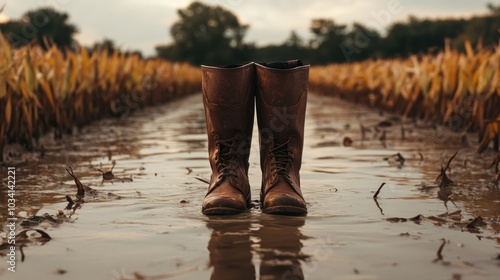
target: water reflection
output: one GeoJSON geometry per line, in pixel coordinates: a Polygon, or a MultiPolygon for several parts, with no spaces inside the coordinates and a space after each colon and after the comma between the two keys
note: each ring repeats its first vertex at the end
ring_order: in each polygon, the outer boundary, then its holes
{"type": "Polygon", "coordinates": [[[303,247],[302,240],[306,238],[299,229],[305,224],[305,217],[272,216],[263,214],[256,216],[247,214],[236,217],[209,217],[205,224],[212,232],[208,245],[209,255],[209,266],[213,268],[211,279],[256,279],[256,269],[252,260],[254,254],[260,262],[259,272],[261,279],[304,279],[301,263],[310,257],[301,252],[303,247]]]}
{"type": "Polygon", "coordinates": [[[231,221],[224,219],[210,218],[207,222],[207,226],[212,232],[208,245],[208,249],[210,253],[209,264],[214,269],[210,279],[255,279],[255,269],[252,263],[252,242],[250,238],[251,234],[251,222],[247,219],[232,219],[231,221]]]}

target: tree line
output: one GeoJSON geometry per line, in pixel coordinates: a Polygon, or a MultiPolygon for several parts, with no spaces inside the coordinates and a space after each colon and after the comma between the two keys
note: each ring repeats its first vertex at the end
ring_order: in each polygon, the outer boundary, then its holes
{"type": "MultiPolygon", "coordinates": [[[[172,61],[185,61],[195,65],[206,64],[216,65],[238,63],[246,61],[266,61],[299,58],[308,63],[315,64],[342,63],[370,59],[404,57],[413,54],[441,51],[447,38],[455,48],[463,49],[463,41],[467,38],[475,45],[479,43],[486,47],[498,44],[500,31],[500,6],[488,4],[486,13],[466,19],[424,19],[410,16],[408,20],[391,24],[387,30],[387,34],[383,35],[374,28],[358,23],[350,25],[340,24],[333,19],[323,18],[312,19],[310,25],[311,39],[305,40],[294,31],[290,31],[288,38],[282,43],[259,47],[253,42],[245,42],[245,36],[250,26],[240,22],[236,14],[220,6],[214,6],[195,1],[187,7],[177,11],[178,19],[169,29],[173,40],[172,44],[156,46],[157,56],[172,61]]],[[[79,29],[69,21],[69,15],[50,8],[39,8],[25,13],[20,19],[16,19],[0,24],[0,30],[10,41],[14,47],[30,44],[37,44],[45,48],[54,44],[63,49],[74,49],[79,47],[74,38],[79,29]]],[[[88,49],[93,50],[104,50],[113,51],[117,48],[112,40],[104,39],[88,49]]]]}
{"type": "MultiPolygon", "coordinates": [[[[47,49],[54,45],[63,50],[73,50],[81,47],[74,37],[79,31],[76,25],[69,21],[70,17],[67,13],[57,11],[50,7],[45,7],[34,10],[25,12],[20,19],[14,19],[0,24],[0,31],[9,41],[12,46],[16,48],[31,44],[40,46],[45,49],[47,49]]],[[[107,51],[111,53],[115,50],[119,49],[112,40],[108,38],[104,38],[90,46],[85,47],[90,51],[107,51]]],[[[127,52],[142,55],[137,51],[127,52]]]]}
{"type": "Polygon", "coordinates": [[[350,25],[340,24],[332,19],[320,18],[312,20],[310,25],[311,39],[307,41],[300,37],[295,31],[291,31],[287,39],[280,44],[258,47],[253,43],[244,41],[245,32],[251,27],[240,22],[234,13],[219,6],[211,6],[195,1],[187,7],[178,11],[179,18],[170,29],[174,43],[156,47],[158,56],[169,60],[186,61],[196,65],[203,64],[229,64],[237,62],[283,60],[294,58],[299,58],[306,62],[314,64],[342,63],[369,59],[403,57],[413,54],[433,52],[444,49],[446,38],[456,48],[463,49],[463,43],[466,37],[475,45],[481,42],[483,46],[492,46],[499,43],[500,25],[500,6],[487,4],[488,13],[467,19],[421,19],[411,15],[406,22],[397,22],[390,25],[384,37],[376,29],[357,23],[350,25]]]}

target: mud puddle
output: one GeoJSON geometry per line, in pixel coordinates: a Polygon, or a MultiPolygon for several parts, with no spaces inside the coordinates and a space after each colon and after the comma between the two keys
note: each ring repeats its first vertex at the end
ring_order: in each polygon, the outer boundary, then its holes
{"type": "MultiPolygon", "coordinates": [[[[309,209],[308,217],[287,217],[263,215],[257,207],[244,214],[231,217],[206,217],[201,214],[201,204],[207,185],[198,179],[208,179],[210,173],[207,157],[205,127],[201,98],[198,94],[160,107],[146,109],[122,120],[105,120],[59,142],[43,139],[44,150],[27,155],[11,147],[10,157],[16,168],[17,212],[20,220],[49,215],[18,226],[17,232],[27,229],[41,229],[52,238],[42,243],[40,233],[27,231],[23,262],[19,249],[15,274],[7,271],[6,256],[1,257],[0,273],[3,279],[178,279],[402,279],[497,279],[500,272],[500,191],[492,184],[496,174],[493,168],[487,169],[496,155],[489,153],[479,156],[474,153],[474,136],[451,133],[322,96],[310,95],[306,125],[305,148],[301,175],[303,190],[309,209]],[[78,193],[75,183],[65,170],[70,165],[83,184],[98,191],[100,195],[68,208],[67,194],[73,197],[78,193]],[[457,150],[447,174],[455,184],[443,190],[435,180],[440,169],[457,150]],[[113,179],[103,181],[103,173],[112,169],[113,179]],[[374,194],[382,183],[386,183],[374,200],[374,194]]],[[[250,174],[253,200],[258,200],[260,181],[257,132],[255,127],[250,174]]],[[[0,196],[1,223],[7,225],[6,192],[3,187],[0,196]]],[[[7,165],[2,170],[2,180],[6,183],[7,165]]],[[[7,234],[4,226],[2,236],[7,234]]]]}

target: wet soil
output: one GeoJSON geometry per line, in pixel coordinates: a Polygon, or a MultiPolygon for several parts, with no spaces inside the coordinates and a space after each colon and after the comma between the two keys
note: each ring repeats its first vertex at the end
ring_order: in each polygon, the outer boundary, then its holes
{"type": "MultiPolygon", "coordinates": [[[[18,225],[18,232],[24,229],[40,229],[53,239],[41,241],[29,230],[22,263],[19,249],[16,273],[7,272],[6,256],[0,257],[0,276],[4,279],[401,279],[497,279],[500,274],[500,190],[494,186],[495,169],[486,169],[497,155],[492,152],[475,155],[475,135],[462,135],[429,125],[384,114],[368,108],[321,96],[310,95],[306,123],[304,156],[301,176],[303,193],[308,203],[309,213],[307,217],[274,216],[262,214],[258,207],[260,176],[256,127],[252,147],[250,177],[255,207],[242,215],[226,217],[206,217],[201,214],[201,201],[205,193],[210,172],[207,156],[204,117],[200,94],[161,106],[147,109],[123,119],[103,120],[55,143],[48,134],[41,142],[45,152],[23,153],[19,147],[10,146],[9,164],[2,166],[3,185],[0,194],[0,223],[6,224],[6,182],[7,166],[16,166],[17,211],[20,221],[47,213],[55,222],[48,218],[18,225]],[[65,170],[70,165],[83,184],[97,191],[97,195],[68,207],[67,196],[76,197],[76,184],[65,170]],[[442,189],[435,180],[441,168],[457,150],[446,175],[455,183],[442,189]],[[113,167],[113,178],[103,182],[103,175],[113,167]],[[374,194],[382,183],[386,183],[374,199],[374,194]]],[[[5,238],[6,226],[0,235],[5,238]]]]}

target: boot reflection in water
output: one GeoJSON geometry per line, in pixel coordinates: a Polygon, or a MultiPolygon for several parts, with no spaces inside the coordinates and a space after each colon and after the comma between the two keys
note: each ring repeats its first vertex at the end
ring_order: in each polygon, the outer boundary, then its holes
{"type": "Polygon", "coordinates": [[[306,261],[309,257],[301,252],[303,245],[301,240],[306,238],[301,234],[300,229],[305,223],[305,217],[286,217],[279,218],[272,216],[263,216],[261,220],[261,226],[257,232],[256,235],[260,241],[260,245],[257,251],[261,257],[260,272],[260,279],[270,279],[297,280],[304,279],[304,277],[300,261],[306,261]]]}
{"type": "Polygon", "coordinates": [[[307,215],[306,203],[301,192],[299,171],[301,166],[303,144],[309,65],[304,65],[299,59],[290,61],[257,64],[253,63],[223,67],[202,66],[202,87],[208,138],[209,159],[212,171],[209,188],[202,204],[202,212],[207,215],[234,214],[247,210],[250,202],[250,188],[248,180],[248,159],[250,150],[254,116],[254,103],[256,104],[257,118],[259,128],[260,160],[262,175],[262,180],[260,196],[263,213],[291,215],[307,215]]]}
{"type": "Polygon", "coordinates": [[[209,255],[210,259],[209,266],[214,268],[210,279],[218,280],[221,279],[237,279],[242,280],[251,279],[255,279],[255,269],[252,260],[251,244],[250,235],[250,220],[246,219],[235,220],[211,218],[207,221],[207,226],[212,232],[208,245],[209,255]]]}
{"type": "Polygon", "coordinates": [[[301,252],[303,246],[301,240],[306,238],[300,233],[300,227],[304,225],[305,217],[285,217],[263,216],[256,218],[245,217],[241,219],[223,218],[210,218],[207,222],[207,226],[212,232],[208,247],[210,257],[209,266],[214,268],[210,279],[256,279],[256,274],[252,259],[253,254],[260,257],[260,279],[300,280],[304,278],[300,262],[310,258],[301,252]]]}

